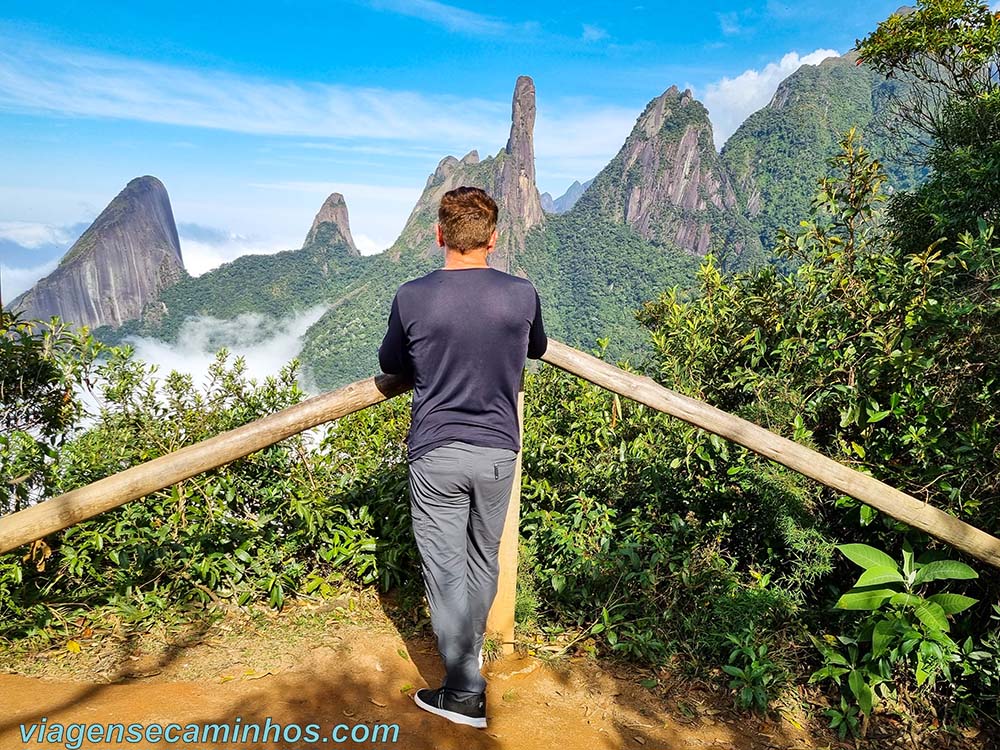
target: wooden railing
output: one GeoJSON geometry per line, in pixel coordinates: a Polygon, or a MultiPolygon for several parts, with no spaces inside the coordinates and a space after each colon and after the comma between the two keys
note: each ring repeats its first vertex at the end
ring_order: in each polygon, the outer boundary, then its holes
{"type": "MultiPolygon", "coordinates": [[[[408,391],[411,385],[397,377],[383,375],[362,380],[310,399],[253,422],[0,518],[0,550],[1,554],[200,473],[228,463],[308,429],[368,407],[408,391]]],[[[550,338],[544,361],[599,386],[739,444],[838,491],[851,496],[990,565],[1000,568],[1000,539],[941,510],[748,421],[671,390],[646,377],[628,372],[550,338]]],[[[501,550],[501,579],[489,629],[504,635],[505,642],[512,642],[514,590],[516,571],[519,474],[520,460],[501,550]]]]}

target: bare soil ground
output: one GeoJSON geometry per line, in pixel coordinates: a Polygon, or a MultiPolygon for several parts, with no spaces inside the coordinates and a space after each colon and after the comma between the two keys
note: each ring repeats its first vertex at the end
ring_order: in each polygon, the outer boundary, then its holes
{"type": "MultiPolygon", "coordinates": [[[[443,674],[434,643],[425,633],[402,634],[376,602],[343,599],[317,607],[295,607],[281,614],[229,614],[213,622],[161,627],[137,635],[116,629],[96,634],[82,623],[79,637],[34,653],[18,650],[0,654],[0,750],[65,750],[65,744],[22,741],[21,726],[81,723],[186,725],[276,723],[317,724],[326,735],[338,724],[398,724],[396,741],[338,743],[334,739],[291,742],[142,743],[123,747],[223,749],[388,748],[453,750],[557,748],[561,750],[601,750],[605,748],[755,750],[801,750],[842,746],[791,710],[767,720],[734,714],[729,698],[703,685],[672,683],[667,675],[633,671],[583,656],[552,658],[533,648],[487,663],[489,728],[484,731],[458,726],[417,709],[410,696],[418,687],[439,685],[443,674]],[[652,678],[658,682],[654,689],[639,684],[652,678]]],[[[989,747],[968,737],[940,746],[989,747]]],[[[122,744],[84,741],[79,748],[121,748],[122,744]]]]}

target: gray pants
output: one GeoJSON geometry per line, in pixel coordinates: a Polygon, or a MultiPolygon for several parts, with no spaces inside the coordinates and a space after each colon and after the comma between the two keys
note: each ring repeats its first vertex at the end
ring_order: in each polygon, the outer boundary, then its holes
{"type": "Polygon", "coordinates": [[[484,692],[486,685],[478,664],[478,655],[483,642],[487,616],[496,593],[499,568],[498,549],[508,507],[517,453],[508,449],[478,446],[456,441],[435,448],[409,463],[409,483],[413,532],[421,558],[422,573],[431,614],[432,625],[446,670],[444,686],[461,697],[484,692]]]}

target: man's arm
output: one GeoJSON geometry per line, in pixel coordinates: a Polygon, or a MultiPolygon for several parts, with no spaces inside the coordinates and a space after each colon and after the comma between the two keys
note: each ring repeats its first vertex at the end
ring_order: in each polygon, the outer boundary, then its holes
{"type": "Polygon", "coordinates": [[[544,328],[542,316],[540,299],[536,289],[535,294],[535,313],[530,327],[527,357],[534,359],[539,359],[545,352],[547,348],[547,339],[544,328]]]}
{"type": "Polygon", "coordinates": [[[380,368],[385,374],[408,375],[412,372],[406,345],[406,335],[401,320],[398,307],[398,293],[392,301],[387,330],[378,352],[380,368]]]}

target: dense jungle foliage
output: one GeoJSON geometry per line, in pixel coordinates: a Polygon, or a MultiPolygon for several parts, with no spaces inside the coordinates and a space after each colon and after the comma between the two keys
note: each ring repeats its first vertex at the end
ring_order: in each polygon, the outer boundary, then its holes
{"type": "Polygon", "coordinates": [[[837,58],[829,58],[816,65],[804,65],[782,82],[769,105],[750,115],[727,141],[720,156],[733,178],[733,183],[765,248],[772,248],[777,241],[779,229],[793,227],[808,214],[817,180],[824,175],[826,160],[838,152],[838,142],[843,133],[854,126],[863,137],[869,149],[885,166],[889,179],[886,187],[896,191],[913,189],[926,175],[919,142],[910,132],[893,129],[892,103],[906,94],[906,83],[889,79],[865,65],[857,65],[856,52],[837,58]]]}
{"type": "Polygon", "coordinates": [[[186,276],[176,284],[164,290],[159,301],[146,311],[143,318],[129,321],[115,330],[107,326],[94,330],[94,336],[104,343],[117,345],[131,335],[154,336],[160,340],[175,342],[183,321],[196,315],[227,319],[245,313],[260,313],[276,319],[289,316],[318,304],[337,299],[366,273],[371,260],[353,255],[337,229],[327,223],[320,226],[314,241],[301,249],[284,251],[270,255],[245,255],[197,277],[186,276]]]}
{"type": "MultiPolygon", "coordinates": [[[[830,703],[825,716],[841,736],[864,734],[870,718],[884,712],[946,727],[969,720],[1000,721],[1000,577],[996,571],[859,504],[741,448],[544,366],[526,377],[518,622],[543,633],[573,632],[584,649],[726,682],[740,708],[764,711],[781,705],[791,686],[810,685],[830,703]]],[[[796,262],[791,274],[767,267],[725,276],[711,256],[701,265],[694,297],[668,290],[644,304],[637,318],[648,333],[648,358],[624,365],[787,436],[996,534],[1000,529],[1000,159],[1000,17],[972,0],[926,0],[910,15],[892,17],[858,45],[862,61],[885,74],[917,76],[930,54],[947,97],[941,108],[911,112],[913,121],[927,123],[929,179],[914,192],[885,196],[886,174],[853,130],[845,133],[804,221],[779,235],[777,252],[796,262]]],[[[344,585],[376,585],[416,600],[421,585],[408,523],[405,448],[409,399],[400,397],[77,525],[0,559],[0,640],[66,640],[80,616],[97,628],[109,613],[140,626],[179,604],[262,603],[278,608],[291,596],[330,596],[344,585]]],[[[88,482],[300,401],[296,361],[262,384],[246,380],[242,362],[223,351],[202,387],[176,372],[160,378],[124,348],[108,348],[59,327],[4,315],[0,330],[3,419],[0,440],[0,513],[88,482]],[[80,385],[100,392],[92,422],[81,422],[80,385]]]]}

